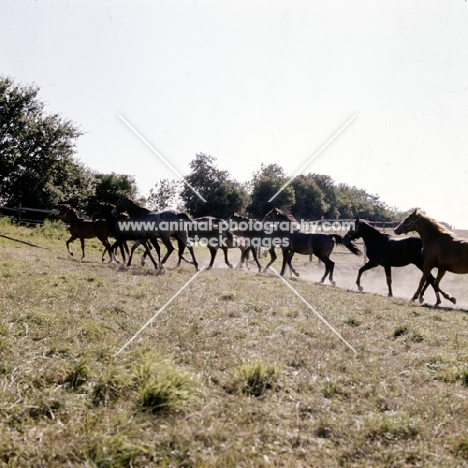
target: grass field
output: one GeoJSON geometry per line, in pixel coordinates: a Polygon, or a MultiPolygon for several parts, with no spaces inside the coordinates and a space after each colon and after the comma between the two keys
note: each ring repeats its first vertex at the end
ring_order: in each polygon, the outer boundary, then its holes
{"type": "MultiPolygon", "coordinates": [[[[121,354],[114,355],[196,272],[190,264],[174,270],[175,259],[168,263],[165,274],[158,275],[151,265],[126,267],[100,262],[101,248],[97,242],[86,242],[87,259],[80,263],[79,242],[73,244],[77,257],[70,257],[65,248],[67,233],[62,225],[48,224],[39,229],[18,228],[1,220],[0,233],[48,248],[40,249],[0,238],[0,466],[35,467],[264,467],[331,467],[335,466],[450,467],[468,466],[468,299],[467,276],[446,275],[441,286],[457,297],[459,305],[436,309],[409,302],[420,275],[413,266],[394,272],[394,298],[389,298],[382,268],[367,273],[362,280],[366,293],[357,293],[354,282],[361,259],[337,250],[332,257],[336,264],[336,287],[316,285],[323,270],[315,263],[308,265],[305,257],[294,259],[302,277],[287,281],[358,351],[355,356],[273,272],[264,274],[226,269],[220,255],[215,269],[202,272],[121,354]]],[[[208,264],[207,250],[196,250],[202,266],[208,264]]],[[[435,303],[433,291],[427,290],[426,299],[435,303]]],[[[232,263],[239,255],[232,252],[232,263]]]]}

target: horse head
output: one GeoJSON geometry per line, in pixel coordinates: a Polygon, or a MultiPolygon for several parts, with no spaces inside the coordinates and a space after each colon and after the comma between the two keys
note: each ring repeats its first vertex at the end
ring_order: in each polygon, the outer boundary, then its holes
{"type": "Polygon", "coordinates": [[[394,230],[395,234],[406,234],[409,232],[416,230],[416,225],[423,215],[416,208],[412,213],[407,216],[394,230]]]}
{"type": "Polygon", "coordinates": [[[361,234],[359,229],[360,227],[360,222],[359,218],[355,218],[357,219],[353,222],[354,225],[352,229],[351,227],[347,234],[343,237],[343,242],[344,244],[348,244],[352,241],[357,239],[361,237],[361,234]]]}

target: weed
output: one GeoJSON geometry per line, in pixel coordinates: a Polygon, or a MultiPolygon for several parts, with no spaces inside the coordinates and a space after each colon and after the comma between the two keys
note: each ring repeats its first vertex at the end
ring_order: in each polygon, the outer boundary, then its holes
{"type": "Polygon", "coordinates": [[[276,367],[272,365],[267,365],[260,361],[250,361],[242,364],[235,368],[232,372],[230,381],[226,387],[227,391],[230,393],[241,393],[258,397],[262,396],[266,391],[274,388],[276,384],[278,376],[278,371],[276,367]]]}

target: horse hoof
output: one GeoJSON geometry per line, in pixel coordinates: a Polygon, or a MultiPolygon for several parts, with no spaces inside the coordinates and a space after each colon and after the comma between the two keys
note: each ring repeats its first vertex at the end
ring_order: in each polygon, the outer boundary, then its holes
{"type": "Polygon", "coordinates": [[[453,304],[456,304],[456,298],[453,297],[449,299],[453,304]]]}
{"type": "Polygon", "coordinates": [[[419,303],[422,304],[424,303],[424,297],[422,296],[420,297],[419,298],[419,303]]]}
{"type": "Polygon", "coordinates": [[[230,264],[227,266],[231,269],[234,267],[232,266],[234,265],[230,264]]]}
{"type": "Polygon", "coordinates": [[[300,277],[300,273],[296,272],[294,272],[294,274],[296,277],[300,277]]]}
{"type": "Polygon", "coordinates": [[[336,282],[335,281],[331,281],[331,284],[334,288],[336,286],[336,282]]]}
{"type": "Polygon", "coordinates": [[[361,292],[363,291],[363,287],[362,286],[358,286],[358,291],[361,292]]]}

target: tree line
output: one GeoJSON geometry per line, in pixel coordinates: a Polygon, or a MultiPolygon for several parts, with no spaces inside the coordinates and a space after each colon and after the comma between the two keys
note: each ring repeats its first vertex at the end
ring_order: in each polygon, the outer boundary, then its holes
{"type": "Polygon", "coordinates": [[[392,208],[380,200],[378,195],[369,194],[364,190],[341,183],[337,185],[330,176],[312,173],[295,177],[275,198],[270,204],[269,200],[290,180],[282,167],[276,164],[263,164],[253,175],[252,180],[246,183],[240,183],[234,180],[227,171],[218,168],[214,157],[200,152],[190,163],[191,172],[185,179],[188,184],[178,181],[167,179],[160,180],[151,191],[147,203],[151,209],[160,210],[172,207],[188,211],[193,217],[212,216],[227,218],[234,212],[245,213],[252,217],[260,219],[275,206],[292,213],[297,219],[314,220],[312,219],[361,218],[388,221],[393,220],[401,215],[396,208],[392,208]],[[206,203],[199,197],[192,187],[204,197],[206,203]]]}
{"type": "MultiPolygon", "coordinates": [[[[91,214],[97,201],[116,202],[119,197],[126,196],[134,199],[138,197],[138,188],[133,177],[125,174],[101,174],[85,166],[75,156],[77,139],[83,133],[76,124],[56,114],[47,113],[38,96],[40,89],[37,85],[18,85],[8,76],[0,76],[0,205],[15,206],[19,203],[32,208],[52,208],[60,203],[69,203],[91,214]]],[[[146,200],[140,197],[139,201],[156,210],[175,208],[186,211],[194,217],[210,215],[225,218],[237,212],[261,219],[274,205],[290,212],[299,219],[327,219],[360,217],[370,219],[391,220],[400,214],[397,210],[386,205],[378,196],[345,184],[336,184],[330,176],[317,174],[299,175],[279,193],[272,203],[267,202],[288,180],[283,168],[276,164],[262,164],[249,182],[241,183],[233,179],[228,171],[218,168],[214,157],[200,152],[190,163],[190,173],[185,179],[188,184],[176,180],[164,179],[157,182],[146,200]],[[207,202],[202,201],[190,186],[196,189],[207,202]]]]}

